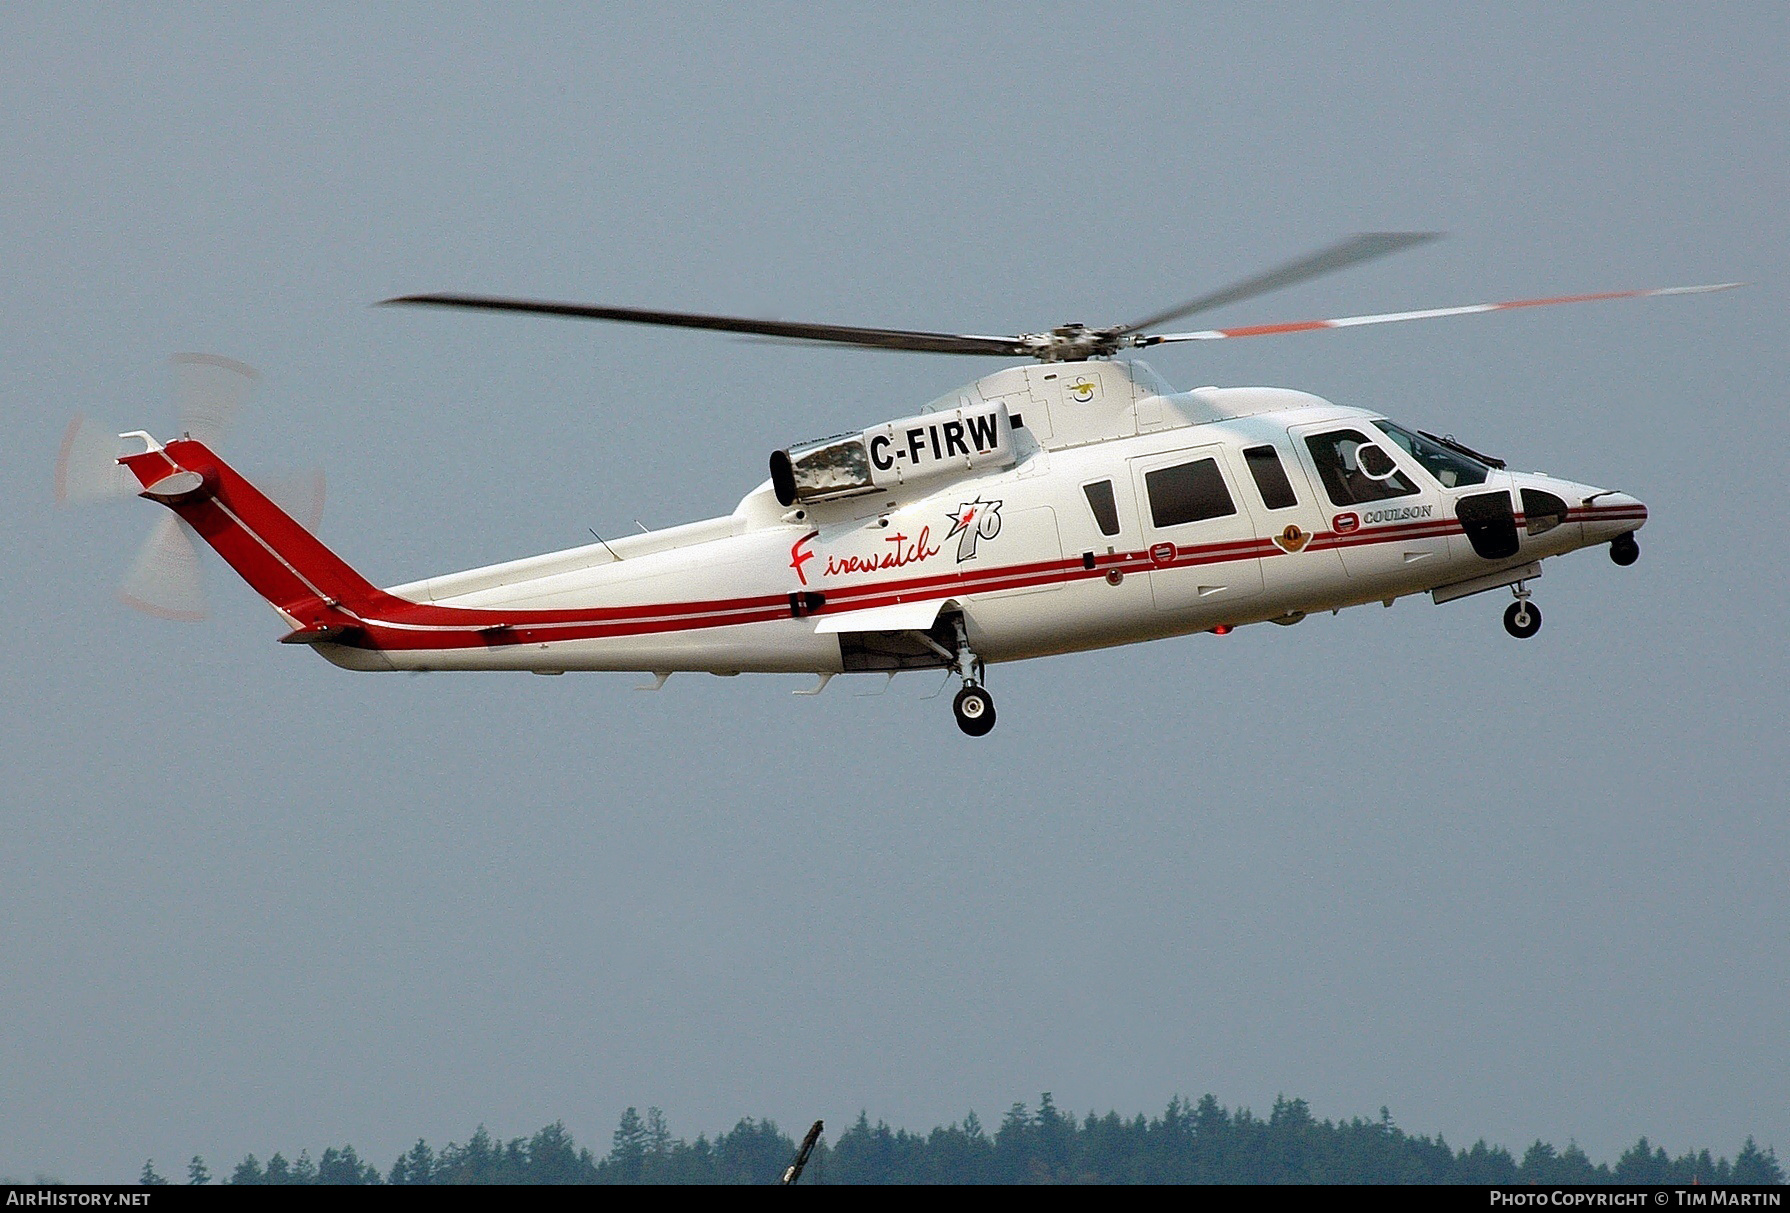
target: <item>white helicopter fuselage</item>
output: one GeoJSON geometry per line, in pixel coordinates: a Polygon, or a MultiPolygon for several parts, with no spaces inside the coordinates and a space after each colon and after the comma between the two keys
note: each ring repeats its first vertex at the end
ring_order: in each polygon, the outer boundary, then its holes
{"type": "MultiPolygon", "coordinates": [[[[1364,232],[1129,324],[992,335],[864,327],[457,293],[400,295],[386,304],[564,317],[880,349],[1037,360],[980,378],[911,417],[771,453],[770,477],[725,517],[379,589],[216,455],[216,439],[255,372],[217,355],[176,355],[192,430],[164,446],[143,430],[129,432],[145,449],[116,457],[149,497],[176,511],[152,536],[120,597],[174,619],[201,616],[186,592],[197,557],[181,524],[210,544],[291,626],[282,643],[309,645],[333,664],[357,670],[647,671],[663,682],[674,672],[800,672],[819,676],[814,695],[836,674],[946,668],[962,680],[952,711],[966,735],[984,736],[996,722],[986,665],[1260,623],[1296,624],[1311,613],[1426,592],[1438,603],[1510,586],[1505,630],[1527,639],[1542,625],[1527,586],[1550,556],[1604,542],[1617,565],[1633,564],[1647,511],[1633,496],[1513,470],[1458,443],[1298,391],[1264,388],[1175,390],[1126,352],[1161,345],[1379,325],[1609,300],[1709,294],[1737,283],[1624,290],[1169,333],[1162,326],[1430,241],[1435,232],[1364,232]]],[[[107,453],[117,449],[77,418],[65,436],[55,476],[59,500],[101,499],[123,488],[107,453]]]]}
{"type": "MultiPolygon", "coordinates": [[[[1311,613],[1428,592],[1439,601],[1526,582],[1539,574],[1541,559],[1632,534],[1647,511],[1633,497],[1539,474],[1512,472],[1388,425],[1374,412],[1279,388],[1170,390],[1142,362],[1099,361],[1012,368],[969,385],[937,407],[996,412],[1010,446],[999,466],[970,467],[829,499],[781,501],[767,480],[724,517],[401,585],[384,592],[396,600],[480,614],[490,643],[430,647],[420,636],[408,644],[314,642],[332,663],[359,670],[439,670],[799,672],[821,675],[954,666],[956,627],[979,663],[1012,661],[1270,621],[1293,624],[1311,613]],[[606,623],[600,631],[538,620],[578,621],[583,612],[606,623]]],[[[939,432],[921,416],[893,444],[917,462],[938,462],[939,432]]],[[[374,611],[364,621],[376,637],[383,622],[374,611]]]]}

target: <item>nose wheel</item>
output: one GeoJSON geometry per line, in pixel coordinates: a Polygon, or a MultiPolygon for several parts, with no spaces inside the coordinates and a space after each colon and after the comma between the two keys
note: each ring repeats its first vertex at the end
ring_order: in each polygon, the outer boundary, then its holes
{"type": "Polygon", "coordinates": [[[1524,582],[1518,581],[1511,589],[1516,600],[1505,610],[1502,623],[1509,634],[1520,639],[1527,639],[1538,633],[1541,627],[1542,619],[1539,607],[1531,602],[1531,593],[1524,582]]]}
{"type": "Polygon", "coordinates": [[[1634,564],[1639,558],[1640,550],[1633,531],[1619,536],[1611,542],[1609,550],[1612,561],[1618,565],[1625,567],[1634,564]]]}
{"type": "Polygon", "coordinates": [[[1521,639],[1527,639],[1538,633],[1541,627],[1542,619],[1539,607],[1530,601],[1531,594],[1521,580],[1512,588],[1516,600],[1506,610],[1503,617],[1504,627],[1511,636],[1521,639]]]}

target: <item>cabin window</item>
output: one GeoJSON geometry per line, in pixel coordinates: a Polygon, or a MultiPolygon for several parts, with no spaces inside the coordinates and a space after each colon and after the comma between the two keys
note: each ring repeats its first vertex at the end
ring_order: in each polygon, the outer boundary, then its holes
{"type": "Polygon", "coordinates": [[[1337,506],[1349,506],[1415,494],[1420,490],[1393,464],[1390,473],[1382,473],[1383,466],[1392,462],[1382,448],[1374,448],[1369,457],[1370,464],[1382,460],[1378,466],[1364,466],[1359,456],[1362,448],[1374,446],[1360,431],[1348,429],[1307,437],[1306,442],[1330,500],[1337,506]]]}
{"type": "Polygon", "coordinates": [[[1101,533],[1106,536],[1116,536],[1121,529],[1117,511],[1113,484],[1109,479],[1084,485],[1084,493],[1101,533]]]}
{"type": "Polygon", "coordinates": [[[1298,501],[1277,451],[1271,444],[1246,449],[1243,453],[1247,464],[1267,509],[1278,510],[1296,506],[1298,501]]]}
{"type": "Polygon", "coordinates": [[[1554,494],[1537,489],[1523,488],[1520,493],[1527,533],[1532,536],[1543,534],[1563,524],[1567,519],[1569,510],[1564,500],[1554,494]]]}
{"type": "Polygon", "coordinates": [[[1386,436],[1412,456],[1446,489],[1486,483],[1490,468],[1460,452],[1386,421],[1374,423],[1386,436]]]}
{"type": "Polygon", "coordinates": [[[1215,459],[1203,459],[1192,462],[1148,472],[1145,478],[1154,526],[1160,529],[1237,513],[1215,459]]]}

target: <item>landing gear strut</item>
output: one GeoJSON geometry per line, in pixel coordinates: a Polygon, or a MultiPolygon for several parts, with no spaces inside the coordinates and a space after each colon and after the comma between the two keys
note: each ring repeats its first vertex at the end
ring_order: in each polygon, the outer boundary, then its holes
{"type": "Polygon", "coordinates": [[[1504,627],[1511,636],[1521,639],[1533,637],[1541,628],[1542,618],[1539,608],[1530,602],[1531,595],[1523,582],[1518,581],[1512,589],[1516,600],[1507,609],[1503,617],[1504,627]]]}
{"type": "Polygon", "coordinates": [[[996,714],[992,698],[982,685],[983,664],[970,647],[963,619],[959,617],[955,620],[956,640],[956,651],[953,668],[963,680],[963,686],[953,700],[953,710],[958,726],[967,736],[978,737],[986,735],[995,726],[996,714]]]}

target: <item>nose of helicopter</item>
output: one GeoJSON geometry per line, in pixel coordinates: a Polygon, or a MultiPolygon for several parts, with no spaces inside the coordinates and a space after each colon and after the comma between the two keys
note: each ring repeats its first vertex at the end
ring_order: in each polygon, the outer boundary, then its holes
{"type": "Polygon", "coordinates": [[[1648,517],[1647,507],[1635,497],[1615,490],[1595,490],[1584,497],[1582,505],[1573,512],[1579,515],[1584,527],[1584,537],[1587,543],[1610,541],[1638,530],[1644,525],[1648,517]]]}

